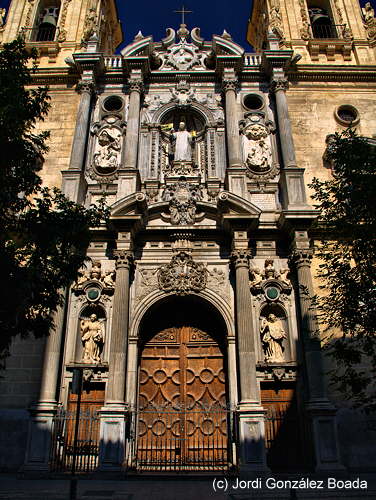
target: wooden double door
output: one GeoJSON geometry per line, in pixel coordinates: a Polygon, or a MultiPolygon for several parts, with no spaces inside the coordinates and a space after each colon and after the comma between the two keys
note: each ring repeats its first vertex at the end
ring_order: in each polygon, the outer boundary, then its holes
{"type": "Polygon", "coordinates": [[[137,445],[136,460],[138,469],[177,470],[205,470],[225,468],[228,462],[228,443],[229,413],[227,407],[225,366],[223,354],[217,342],[207,333],[192,327],[167,328],[154,336],[144,347],[141,355],[139,377],[139,393],[137,419],[137,445]]]}

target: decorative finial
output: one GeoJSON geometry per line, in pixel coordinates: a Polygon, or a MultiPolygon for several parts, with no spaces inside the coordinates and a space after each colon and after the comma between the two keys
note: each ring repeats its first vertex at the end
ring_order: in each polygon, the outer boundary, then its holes
{"type": "Polygon", "coordinates": [[[141,30],[135,35],[134,40],[136,42],[145,38],[142,33],[141,30]]]}
{"type": "Polygon", "coordinates": [[[232,36],[224,29],[222,34],[221,37],[226,39],[228,40],[232,40],[232,36]]]}
{"type": "Polygon", "coordinates": [[[186,40],[188,37],[190,33],[186,26],[186,24],[181,24],[179,29],[177,32],[178,35],[181,40],[186,40]]]}

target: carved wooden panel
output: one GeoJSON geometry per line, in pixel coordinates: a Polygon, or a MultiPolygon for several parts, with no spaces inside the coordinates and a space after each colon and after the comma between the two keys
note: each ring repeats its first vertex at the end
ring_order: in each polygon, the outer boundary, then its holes
{"type": "Polygon", "coordinates": [[[139,395],[138,444],[137,460],[140,468],[168,468],[197,469],[206,465],[215,468],[227,462],[227,430],[226,381],[223,355],[217,343],[207,333],[195,328],[183,327],[172,329],[166,329],[159,333],[145,345],[141,357],[139,381],[139,395]]]}

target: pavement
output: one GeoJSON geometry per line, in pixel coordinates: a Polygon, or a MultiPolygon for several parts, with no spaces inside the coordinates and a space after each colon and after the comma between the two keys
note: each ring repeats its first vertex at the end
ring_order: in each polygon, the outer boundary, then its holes
{"type": "MultiPolygon", "coordinates": [[[[79,478],[77,482],[77,496],[74,500],[201,500],[209,499],[244,500],[260,499],[271,500],[283,499],[308,500],[338,500],[339,497],[351,500],[376,500],[376,473],[374,474],[330,475],[331,479],[326,476],[310,475],[275,475],[246,478],[232,478],[207,476],[197,477],[183,476],[145,476],[141,474],[115,479],[95,476],[79,478]]],[[[70,494],[70,479],[55,478],[3,473],[0,477],[0,500],[73,500],[70,494]]]]}

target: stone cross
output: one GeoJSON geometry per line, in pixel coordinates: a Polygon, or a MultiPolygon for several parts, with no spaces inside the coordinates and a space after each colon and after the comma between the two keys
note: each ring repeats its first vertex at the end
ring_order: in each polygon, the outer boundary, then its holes
{"type": "Polygon", "coordinates": [[[176,13],[183,15],[182,16],[182,24],[185,24],[185,14],[188,14],[193,12],[194,11],[186,10],[184,4],[181,9],[182,10],[177,10],[173,12],[176,13]]]}

